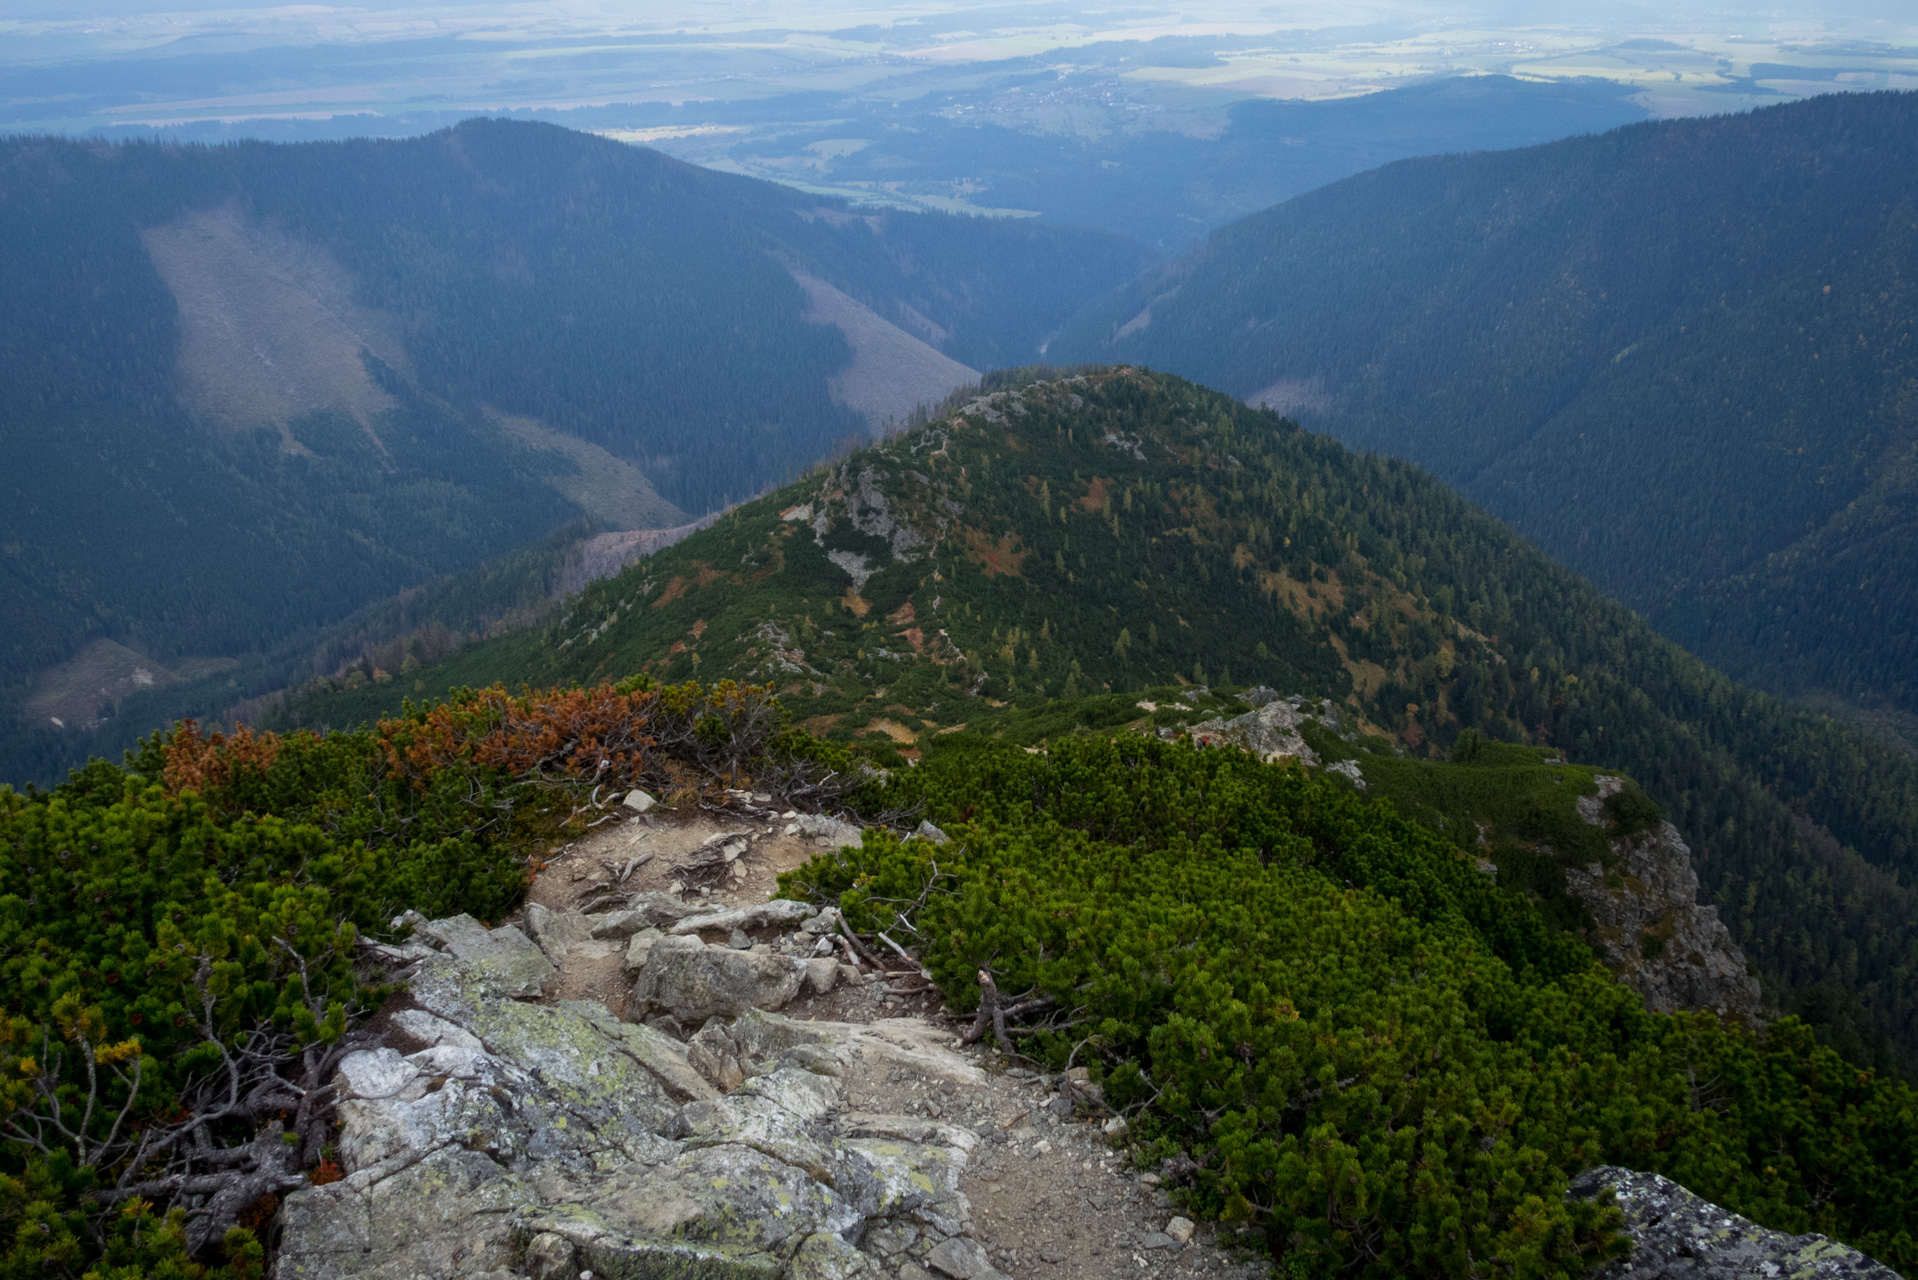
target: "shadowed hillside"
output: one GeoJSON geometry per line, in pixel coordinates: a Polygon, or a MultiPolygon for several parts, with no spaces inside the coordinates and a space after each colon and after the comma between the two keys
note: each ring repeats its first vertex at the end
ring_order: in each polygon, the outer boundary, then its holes
{"type": "MultiPolygon", "coordinates": [[[[9,465],[0,518],[0,714],[74,683],[51,670],[100,639],[127,648],[160,682],[207,665],[276,655],[267,670],[237,673],[221,707],[286,677],[285,652],[362,608],[584,523],[602,531],[670,527],[776,484],[1001,361],[1025,359],[1078,301],[1136,272],[1149,255],[1116,237],[978,219],[859,212],[772,184],[697,169],[648,151],[544,125],[481,120],[420,139],[295,145],[117,146],[29,137],[0,141],[0,432],[9,465]]],[[[15,758],[69,762],[120,701],[116,696],[32,726],[15,758]]]]}
{"type": "Polygon", "coordinates": [[[1404,161],[1308,194],[1220,230],[1185,258],[1149,274],[1079,315],[1050,347],[1053,358],[1140,360],[1273,406],[1357,445],[1415,459],[1649,617],[1661,630],[1739,677],[1785,692],[1824,691],[1846,703],[1916,708],[1914,450],[1918,448],[1918,295],[1918,93],[1839,94],[1738,116],[1650,123],[1520,151],[1404,161]]]}

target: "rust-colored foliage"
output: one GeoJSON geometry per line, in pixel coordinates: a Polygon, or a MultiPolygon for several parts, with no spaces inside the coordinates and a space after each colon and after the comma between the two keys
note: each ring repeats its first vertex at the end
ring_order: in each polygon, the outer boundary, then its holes
{"type": "Polygon", "coordinates": [[[190,788],[202,794],[226,786],[241,769],[263,772],[270,767],[283,745],[280,736],[271,732],[256,734],[246,725],[239,726],[231,736],[216,732],[204,735],[194,719],[181,720],[164,749],[164,785],[171,795],[190,788]]]}
{"type": "Polygon", "coordinates": [[[344,1171],[341,1165],[330,1159],[322,1159],[309,1176],[310,1183],[316,1187],[340,1181],[344,1178],[344,1171]]]}
{"type": "Polygon", "coordinates": [[[241,1228],[251,1231],[257,1231],[272,1219],[280,1205],[280,1199],[275,1193],[268,1191],[239,1214],[238,1224],[241,1228]]]}
{"type": "Polygon", "coordinates": [[[557,688],[511,696],[500,686],[462,693],[420,715],[380,721],[376,730],[390,773],[424,789],[435,774],[447,768],[480,768],[511,778],[560,785],[646,786],[670,792],[718,779],[734,785],[744,783],[743,760],[763,744],[779,719],[771,688],[723,682],[713,686],[627,687],[557,688]]]}

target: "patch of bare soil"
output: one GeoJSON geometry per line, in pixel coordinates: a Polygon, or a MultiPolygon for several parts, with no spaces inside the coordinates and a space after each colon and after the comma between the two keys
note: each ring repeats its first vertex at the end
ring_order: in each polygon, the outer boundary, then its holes
{"type": "Polygon", "coordinates": [[[59,728],[86,729],[98,723],[101,711],[115,708],[124,697],[143,690],[185,683],[238,666],[237,660],[225,658],[188,658],[175,660],[171,667],[162,665],[125,646],[104,638],[89,643],[72,659],[40,672],[24,708],[31,720],[59,728]]]}
{"type": "MultiPolygon", "coordinates": [[[[857,1055],[845,1079],[853,1112],[924,1117],[968,1130],[978,1138],[961,1186],[972,1204],[974,1238],[986,1246],[994,1266],[1016,1280],[1110,1280],[1151,1275],[1245,1277],[1264,1275],[1265,1263],[1228,1254],[1215,1247],[1210,1229],[1185,1221],[1155,1177],[1132,1168],[1122,1140],[1103,1131],[1111,1113],[1075,1106],[1060,1094],[1061,1078],[1013,1066],[992,1049],[959,1044],[970,1018],[953,1018],[900,960],[886,973],[867,965],[841,967],[842,980],[830,992],[801,994],[779,1012],[789,1018],[863,1026],[885,1051],[857,1055]]],[[[557,853],[535,879],[527,900],[555,911],[577,911],[622,893],[661,893],[686,877],[675,869],[715,839],[745,835],[744,876],[687,898],[720,910],[762,904],[774,895],[777,875],[822,852],[821,842],[786,833],[790,819],[775,813],[654,813],[615,820],[557,853]]],[[[629,979],[621,972],[621,947],[577,943],[560,958],[561,982],[551,1000],[598,999],[623,1018],[629,979]]],[[[888,1236],[865,1244],[901,1280],[939,1280],[908,1256],[909,1238],[888,1236]]],[[[769,926],[730,941],[800,951],[796,943],[811,936],[769,926]]]]}
{"type": "Polygon", "coordinates": [[[190,212],[168,224],[142,232],[150,259],[176,299],[179,320],[178,381],[189,404],[207,420],[236,430],[286,422],[304,413],[325,409],[342,410],[369,430],[372,417],[393,406],[391,398],[374,384],[360,356],[367,349],[397,369],[408,368],[396,321],[355,302],[351,277],[324,249],[286,235],[231,208],[190,212]]]}
{"type": "Polygon", "coordinates": [[[833,401],[862,414],[875,434],[889,422],[900,423],[921,404],[937,403],[956,388],[978,382],[980,373],[956,361],[830,285],[795,270],[794,277],[811,298],[803,319],[811,323],[836,326],[844,335],[853,353],[852,361],[829,380],[833,401]]]}

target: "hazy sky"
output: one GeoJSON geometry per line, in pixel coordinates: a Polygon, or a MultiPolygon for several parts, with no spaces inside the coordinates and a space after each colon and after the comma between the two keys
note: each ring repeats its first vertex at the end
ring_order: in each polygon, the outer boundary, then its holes
{"type": "Polygon", "coordinates": [[[855,93],[882,82],[893,92],[922,92],[964,70],[1031,60],[1072,61],[1076,50],[1140,41],[1131,53],[1111,55],[1115,78],[1191,99],[1343,97],[1449,73],[1497,71],[1541,78],[1601,76],[1637,86],[1653,115],[1736,108],[1764,98],[1852,88],[1918,88],[1918,5],[1909,0],[1822,0],[1774,8],[1728,8],[1708,3],[1312,3],[1117,3],[1096,8],[1044,0],[897,3],[554,0],[427,4],[413,0],[194,9],[177,0],[0,0],[0,128],[76,132],[195,125],[282,132],[351,116],[397,128],[406,114],[430,123],[446,112],[598,109],[621,103],[750,101],[790,93],[855,93]]]}

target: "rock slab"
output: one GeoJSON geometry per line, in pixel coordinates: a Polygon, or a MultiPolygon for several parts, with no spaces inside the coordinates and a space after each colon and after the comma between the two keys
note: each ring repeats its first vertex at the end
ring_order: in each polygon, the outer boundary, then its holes
{"type": "MultiPolygon", "coordinates": [[[[750,1007],[731,1025],[715,1018],[687,1045],[651,1027],[623,1022],[597,1001],[537,1003],[544,954],[521,933],[458,919],[419,923],[418,934],[443,949],[408,949],[403,973],[414,1006],[392,1012],[392,1044],[349,1055],[339,1069],[342,1180],[290,1193],[281,1208],[274,1280],[453,1280],[457,1277],[682,1277],[686,1280],[888,1280],[898,1269],[859,1247],[861,1241],[911,1240],[915,1257],[984,1258],[969,1237],[970,1207],[958,1184],[976,1134],[910,1116],[847,1116],[842,1074],[853,1059],[941,1066],[949,1075],[977,1072],[965,1059],[935,1048],[937,1032],[915,1024],[885,1033],[843,1024],[796,1022],[750,1007]],[[723,1054],[725,1091],[696,1067],[723,1054]]],[[[542,938],[582,945],[571,921],[543,920],[542,938]]],[[[790,959],[701,947],[734,958],[781,960],[795,988],[803,968],[790,959]]],[[[696,939],[660,939],[656,948],[700,947],[696,939]]]]}
{"type": "Polygon", "coordinates": [[[1901,1280],[1897,1273],[1857,1251],[1816,1234],[1794,1236],[1768,1230],[1699,1197],[1660,1175],[1601,1165],[1582,1174],[1570,1186],[1569,1197],[1589,1200],[1609,1190],[1623,1211],[1626,1231],[1633,1241],[1633,1253],[1589,1273],[1594,1280],[1755,1280],[1764,1277],[1794,1280],[1901,1280]]]}

